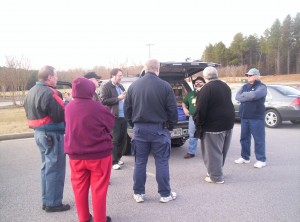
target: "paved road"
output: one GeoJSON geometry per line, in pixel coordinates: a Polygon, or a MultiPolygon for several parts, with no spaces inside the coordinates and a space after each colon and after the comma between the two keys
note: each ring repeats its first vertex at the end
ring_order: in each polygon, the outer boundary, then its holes
{"type": "MultiPolygon", "coordinates": [[[[155,170],[152,156],[149,160],[146,193],[146,201],[141,204],[135,203],[132,198],[132,174],[134,162],[134,157],[130,156],[124,157],[125,164],[122,170],[112,172],[111,183],[109,187],[107,212],[115,222],[180,222],[203,221],[210,222],[223,221],[227,222],[244,221],[266,222],[283,221],[299,221],[300,215],[300,136],[300,125],[285,124],[279,129],[267,129],[267,150],[268,166],[262,169],[253,168],[254,157],[249,165],[237,165],[232,162],[238,157],[240,152],[239,139],[240,124],[236,122],[231,146],[224,169],[225,175],[225,184],[209,184],[204,181],[206,171],[199,151],[195,158],[188,160],[182,159],[186,151],[186,146],[172,149],[172,154],[170,162],[171,172],[171,183],[173,190],[177,192],[178,197],[175,201],[165,204],[159,203],[155,178],[155,170]]],[[[71,204],[72,209],[68,212],[58,213],[47,213],[41,210],[40,191],[40,178],[39,174],[40,158],[39,153],[32,138],[15,140],[0,141],[0,222],[46,221],[53,222],[57,221],[66,222],[77,221],[73,195],[70,183],[69,166],[65,185],[64,202],[71,204]]]]}

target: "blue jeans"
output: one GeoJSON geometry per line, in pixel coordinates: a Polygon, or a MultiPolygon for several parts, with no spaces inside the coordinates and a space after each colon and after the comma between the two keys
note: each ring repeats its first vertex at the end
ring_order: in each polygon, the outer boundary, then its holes
{"type": "Polygon", "coordinates": [[[256,158],[259,161],[265,162],[266,161],[265,148],[265,123],[263,119],[241,119],[241,133],[240,142],[242,147],[241,154],[242,158],[246,160],[250,160],[251,150],[250,152],[251,144],[251,135],[253,136],[254,142],[254,150],[256,158]]]}
{"type": "Polygon", "coordinates": [[[188,124],[189,132],[189,144],[188,153],[191,154],[195,155],[197,147],[198,142],[198,138],[195,138],[194,135],[196,130],[193,118],[191,115],[189,118],[189,126],[188,124]]]}
{"type": "Polygon", "coordinates": [[[140,123],[136,123],[133,128],[134,134],[132,141],[132,150],[135,156],[135,162],[134,173],[133,177],[134,183],[133,189],[135,194],[145,194],[146,172],[147,163],[149,154],[151,150],[155,160],[156,172],[156,180],[158,184],[158,193],[163,197],[169,196],[171,191],[169,179],[169,161],[171,146],[171,137],[169,132],[167,129],[163,129],[162,124],[140,123]]]}
{"type": "Polygon", "coordinates": [[[35,140],[40,150],[42,162],[41,169],[42,191],[42,201],[44,205],[49,206],[58,206],[62,204],[64,185],[65,180],[66,158],[64,151],[64,135],[60,133],[52,132],[47,132],[53,139],[53,147],[47,145],[46,140],[45,132],[43,131],[35,130],[34,133],[35,140]]]}

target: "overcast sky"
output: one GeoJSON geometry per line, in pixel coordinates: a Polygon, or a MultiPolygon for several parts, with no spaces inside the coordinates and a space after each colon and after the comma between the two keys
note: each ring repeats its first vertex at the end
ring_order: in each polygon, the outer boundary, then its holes
{"type": "Polygon", "coordinates": [[[5,66],[5,56],[23,57],[29,59],[32,68],[38,69],[43,65],[51,65],[60,70],[72,68],[78,68],[91,69],[95,66],[103,65],[114,68],[120,64],[130,65],[143,63],[149,56],[149,48],[146,44],[150,44],[150,56],[161,61],[184,61],[185,58],[200,59],[204,49],[210,43],[214,44],[221,41],[228,47],[233,39],[234,35],[240,32],[247,36],[251,34],[262,35],[266,28],[270,28],[277,18],[282,22],[289,13],[294,18],[299,8],[299,1],[289,0],[272,2],[260,0],[245,1],[239,0],[211,0],[207,1],[195,0],[158,0],[84,0],[47,0],[2,0],[0,6],[0,66],[5,66]]]}

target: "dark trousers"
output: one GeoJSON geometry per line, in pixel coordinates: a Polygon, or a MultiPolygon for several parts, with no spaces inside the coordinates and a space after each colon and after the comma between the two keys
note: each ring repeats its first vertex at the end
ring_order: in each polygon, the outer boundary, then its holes
{"type": "Polygon", "coordinates": [[[117,164],[123,155],[126,149],[127,141],[127,121],[124,119],[126,118],[116,117],[115,120],[114,126],[112,131],[113,155],[113,164],[117,164]]]}
{"type": "Polygon", "coordinates": [[[251,146],[251,135],[253,136],[254,142],[254,150],[256,158],[259,161],[265,162],[266,161],[265,146],[265,123],[263,119],[241,119],[241,134],[240,141],[242,148],[241,152],[241,156],[246,160],[250,160],[250,156],[251,152],[250,150],[251,146]]]}
{"type": "Polygon", "coordinates": [[[158,193],[163,197],[169,196],[171,191],[169,179],[169,161],[171,145],[171,139],[169,131],[167,129],[163,129],[162,124],[135,123],[133,130],[134,134],[132,142],[132,149],[135,156],[135,162],[134,173],[133,177],[134,183],[133,189],[135,194],[145,194],[146,172],[148,157],[151,151],[153,155],[155,160],[156,172],[156,180],[158,184],[158,193]]]}

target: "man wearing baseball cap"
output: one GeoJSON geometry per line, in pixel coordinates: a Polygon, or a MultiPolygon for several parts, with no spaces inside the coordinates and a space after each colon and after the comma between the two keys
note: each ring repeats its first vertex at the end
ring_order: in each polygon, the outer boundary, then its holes
{"type": "MultiPolygon", "coordinates": [[[[94,72],[89,72],[85,74],[84,77],[84,78],[88,79],[94,83],[97,89],[98,85],[99,87],[99,82],[98,82],[101,78],[101,76],[99,76],[94,72]]],[[[93,100],[97,101],[101,101],[100,100],[98,93],[97,94],[96,90],[93,96],[93,100]]]]}
{"type": "Polygon", "coordinates": [[[240,90],[236,93],[236,100],[240,102],[239,113],[241,121],[241,132],[240,141],[242,149],[241,152],[241,158],[234,161],[237,164],[250,163],[251,145],[251,135],[253,136],[254,142],[254,150],[257,162],[254,165],[255,168],[262,168],[266,166],[265,143],[265,124],[264,120],[265,114],[265,105],[264,105],[267,93],[267,89],[266,85],[262,83],[259,79],[260,77],[260,73],[258,69],[252,68],[245,74],[248,79],[248,83],[242,86],[240,90]]]}

